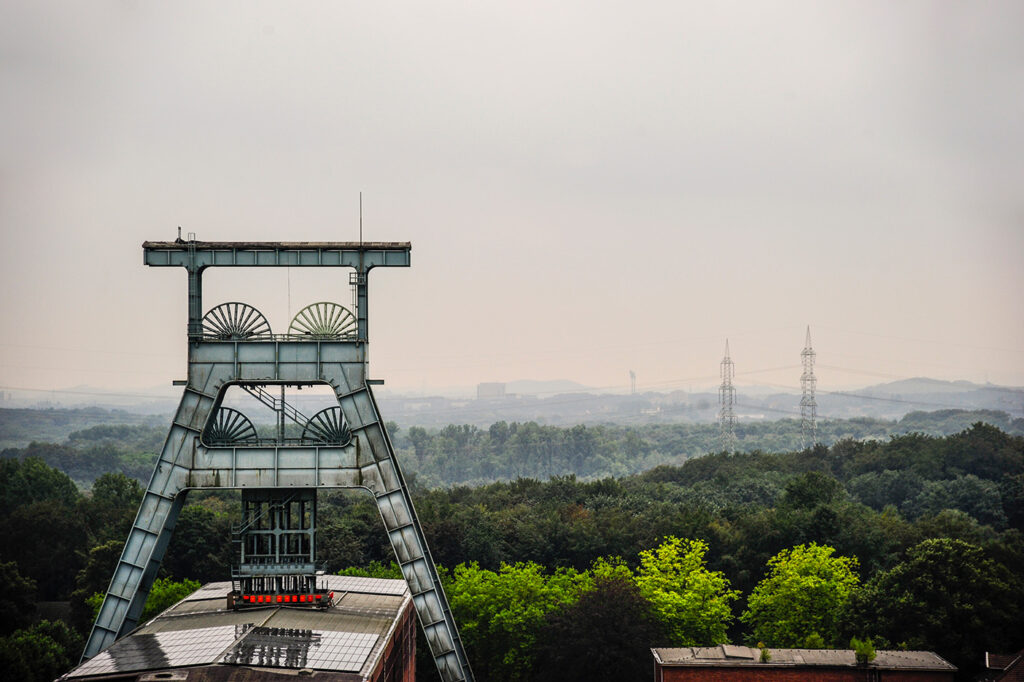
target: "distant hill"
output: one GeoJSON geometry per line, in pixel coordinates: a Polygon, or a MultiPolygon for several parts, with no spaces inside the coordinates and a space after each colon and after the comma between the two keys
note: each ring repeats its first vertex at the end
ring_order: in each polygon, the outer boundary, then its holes
{"type": "MultiPolygon", "coordinates": [[[[572,380],[517,380],[505,382],[505,396],[476,400],[474,390],[460,389],[458,393],[408,395],[382,390],[376,396],[386,419],[408,426],[443,426],[447,424],[470,424],[484,427],[499,421],[535,421],[542,424],[568,426],[582,424],[708,423],[717,420],[720,402],[716,390],[649,392],[634,395],[602,393],[572,380]]],[[[837,419],[868,418],[898,420],[910,412],[955,410],[1004,412],[1014,418],[1024,418],[1024,388],[916,377],[852,390],[830,390],[827,385],[818,384],[817,400],[819,417],[837,419]]],[[[737,386],[737,414],[741,423],[800,417],[800,396],[798,391],[766,393],[762,387],[748,387],[737,386]]],[[[155,415],[167,421],[177,401],[155,397],[149,401],[136,398],[134,405],[110,404],[114,398],[127,403],[133,399],[130,395],[111,394],[110,399],[102,391],[84,388],[75,395],[101,405],[113,415],[125,411],[155,415]]],[[[80,417],[89,423],[76,421],[74,428],[49,432],[56,440],[79,428],[98,423],[133,423],[118,417],[89,421],[84,412],[98,407],[82,408],[80,417]]],[[[22,436],[15,435],[16,421],[12,416],[0,424],[0,446],[13,446],[22,436]]],[[[299,410],[311,414],[321,407],[322,398],[302,395],[291,398],[299,410]]],[[[253,414],[254,423],[271,422],[273,415],[253,414]]],[[[179,391],[165,386],[163,393],[179,391]]]]}
{"type": "Polygon", "coordinates": [[[8,409],[99,409],[114,411],[129,411],[134,414],[166,415],[172,413],[178,404],[182,390],[169,384],[136,389],[112,389],[87,385],[79,385],[50,390],[31,390],[15,389],[4,391],[2,407],[8,409]]]}
{"type": "Polygon", "coordinates": [[[868,395],[885,394],[898,394],[905,395],[951,393],[959,393],[989,388],[998,389],[1004,388],[989,384],[985,385],[976,384],[965,380],[951,381],[938,380],[924,377],[917,377],[872,386],[852,392],[858,394],[868,395]]]}
{"type": "Polygon", "coordinates": [[[168,417],[132,413],[122,410],[112,410],[95,407],[70,409],[0,409],[0,451],[8,448],[23,447],[33,441],[55,443],[61,443],[73,433],[100,425],[169,426],[168,417]]]}
{"type": "MultiPolygon", "coordinates": [[[[709,391],[693,393],[678,390],[668,393],[648,392],[636,395],[602,394],[570,381],[519,381],[506,383],[506,397],[482,399],[391,395],[378,399],[386,418],[406,425],[441,426],[452,423],[485,426],[498,421],[535,421],[539,423],[564,426],[578,424],[708,423],[717,420],[719,408],[718,393],[709,391]]],[[[837,419],[869,418],[897,420],[912,412],[945,410],[1000,411],[1016,418],[1024,417],[1024,389],[958,381],[944,381],[926,378],[914,378],[848,391],[831,391],[820,385],[817,395],[818,417],[837,419]]],[[[738,386],[736,410],[741,422],[800,417],[800,395],[796,392],[767,394],[763,391],[738,386]]]]}
{"type": "Polygon", "coordinates": [[[826,391],[818,399],[821,414],[838,417],[867,416],[886,418],[899,418],[911,411],[929,411],[954,409],[1003,411],[1015,417],[1024,417],[1024,389],[986,384],[982,385],[964,381],[942,381],[925,378],[915,378],[868,387],[855,391],[830,393],[826,391]]]}

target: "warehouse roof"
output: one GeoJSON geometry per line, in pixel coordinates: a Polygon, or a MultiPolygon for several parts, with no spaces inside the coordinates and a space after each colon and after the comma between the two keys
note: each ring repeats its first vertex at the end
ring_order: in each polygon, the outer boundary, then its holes
{"type": "MultiPolygon", "coordinates": [[[[857,665],[854,650],[810,649],[769,649],[770,662],[762,662],[760,649],[750,647],[724,644],[712,647],[656,648],[652,650],[656,662],[663,665],[730,667],[741,665],[792,667],[796,666],[853,667],[857,665]]],[[[957,668],[933,652],[923,651],[880,651],[870,666],[877,669],[908,670],[930,670],[955,671],[957,668]]]]}

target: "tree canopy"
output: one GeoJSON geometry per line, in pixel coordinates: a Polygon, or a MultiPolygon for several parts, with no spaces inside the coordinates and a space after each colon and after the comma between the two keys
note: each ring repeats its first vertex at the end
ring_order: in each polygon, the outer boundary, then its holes
{"type": "Polygon", "coordinates": [[[589,582],[589,577],[572,569],[561,569],[548,574],[543,567],[531,561],[504,565],[496,572],[480,568],[476,563],[460,564],[447,578],[445,587],[453,613],[459,625],[460,633],[475,669],[482,679],[495,681],[528,679],[538,631],[548,613],[563,605],[573,602],[589,582]]]}
{"type": "Polygon", "coordinates": [[[634,581],[622,575],[595,578],[592,588],[581,593],[578,600],[555,609],[540,629],[534,651],[535,657],[533,679],[543,682],[617,682],[621,680],[642,679],[650,670],[650,647],[670,641],[666,626],[651,602],[644,598],[634,581]]]}
{"type": "Polygon", "coordinates": [[[1024,577],[996,561],[981,547],[957,539],[936,538],[926,540],[909,549],[905,559],[891,569],[875,575],[851,601],[848,627],[856,634],[871,635],[893,646],[937,650],[967,672],[977,668],[979,651],[1014,651],[1024,637],[1024,620],[1020,615],[1024,606],[1024,577]]]}
{"type": "MultiPolygon", "coordinates": [[[[961,666],[963,680],[983,649],[1015,649],[1024,638],[1022,620],[1024,550],[1024,439],[980,423],[948,438],[914,433],[871,442],[852,438],[793,452],[718,453],[686,459],[691,435],[680,425],[556,428],[499,422],[485,431],[459,425],[437,431],[407,429],[396,436],[400,450],[423,449],[423,467],[433,472],[436,456],[453,476],[501,478],[506,465],[524,473],[576,468],[587,474],[430,488],[431,478],[409,475],[419,519],[446,584],[474,668],[481,679],[536,679],[555,631],[580,651],[605,651],[607,628],[585,626],[613,614],[609,594],[629,605],[636,596],[665,630],[657,644],[766,640],[774,646],[846,645],[851,637],[870,637],[882,648],[904,644],[934,650],[961,666]],[[801,604],[806,587],[786,593],[787,585],[821,577],[821,572],[782,571],[783,564],[812,546],[833,550],[824,564],[855,558],[866,586],[850,588],[848,606],[839,612],[823,597],[801,604]],[[757,632],[754,615],[774,602],[782,604],[775,628],[805,605],[804,626],[779,639],[757,632]],[[669,451],[672,463],[629,476],[599,478],[597,473],[648,467],[669,451]],[[737,620],[739,592],[749,615],[737,620]],[[469,473],[458,468],[484,454],[469,473]]],[[[12,586],[2,606],[10,621],[0,641],[0,658],[20,670],[13,638],[42,638],[30,623],[34,598],[73,601],[72,627],[82,635],[120,554],[125,531],[136,511],[141,487],[125,475],[96,469],[122,461],[102,453],[131,451],[132,429],[96,428],[78,434],[63,445],[37,443],[0,456],[0,560],[12,586]],[[70,470],[96,477],[90,490],[70,470]]],[[[230,573],[230,525],[237,511],[237,493],[192,493],[180,516],[159,576],[171,582],[224,580],[230,573]]],[[[352,564],[379,576],[394,576],[393,553],[373,499],[361,492],[322,492],[318,500],[318,547],[331,572],[352,564]]],[[[168,605],[182,596],[163,583],[153,592],[168,605]]],[[[55,630],[46,640],[68,651],[55,630]]],[[[429,680],[431,666],[428,658],[418,672],[429,680]]],[[[564,675],[577,674],[566,659],[564,675]]],[[[584,670],[589,658],[574,664],[584,670]]]]}
{"type": "Polygon", "coordinates": [[[801,648],[815,633],[828,644],[839,645],[840,618],[847,603],[859,583],[857,558],[836,556],[834,548],[812,543],[783,550],[769,560],[767,576],[754,588],[747,601],[747,608],[741,616],[741,620],[753,627],[753,637],[771,647],[801,648]]]}
{"type": "Polygon", "coordinates": [[[719,571],[709,571],[704,563],[708,545],[703,540],[686,540],[670,536],[656,548],[640,552],[640,565],[636,579],[641,594],[651,602],[668,626],[671,643],[676,646],[703,646],[729,642],[727,631],[733,619],[730,603],[739,597],[738,591],[729,589],[729,580],[719,571]]]}

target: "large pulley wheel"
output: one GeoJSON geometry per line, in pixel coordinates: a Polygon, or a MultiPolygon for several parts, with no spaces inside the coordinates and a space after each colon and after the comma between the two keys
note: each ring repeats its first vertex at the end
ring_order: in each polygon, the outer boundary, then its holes
{"type": "Polygon", "coordinates": [[[310,305],[299,311],[292,320],[288,331],[290,335],[307,336],[315,339],[334,340],[355,336],[357,325],[356,319],[352,312],[338,304],[330,302],[319,302],[310,305]]]}
{"type": "Polygon", "coordinates": [[[204,434],[204,440],[209,445],[234,445],[246,443],[257,443],[258,435],[251,421],[242,413],[232,408],[221,406],[204,434]]]}
{"type": "Polygon", "coordinates": [[[271,335],[270,325],[262,313],[250,305],[238,302],[227,302],[213,308],[203,317],[201,322],[204,336],[220,340],[241,340],[271,335]]]}
{"type": "Polygon", "coordinates": [[[314,444],[338,446],[345,446],[349,444],[352,438],[351,432],[345,420],[340,407],[331,407],[320,411],[310,418],[303,430],[302,437],[302,444],[314,444]]]}

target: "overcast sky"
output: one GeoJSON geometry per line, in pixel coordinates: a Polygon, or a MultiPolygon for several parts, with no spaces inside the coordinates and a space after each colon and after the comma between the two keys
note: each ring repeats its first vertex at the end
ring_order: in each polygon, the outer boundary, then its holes
{"type": "MultiPolygon", "coordinates": [[[[568,379],[609,390],[626,388],[635,369],[641,391],[714,386],[727,337],[740,384],[798,389],[805,326],[811,326],[823,391],[918,376],[1024,386],[1024,2],[561,2],[557,3],[135,2],[0,2],[0,223],[3,235],[0,387],[146,389],[185,376],[185,270],[142,266],[142,240],[175,238],[177,225],[203,240],[352,240],[358,238],[358,192],[363,191],[366,239],[412,241],[412,268],[375,270],[370,279],[371,369],[393,389],[425,389],[518,379],[568,379]]],[[[326,299],[351,304],[346,270],[207,270],[204,306],[239,299],[262,309],[278,332],[304,304],[326,299]]]]}

